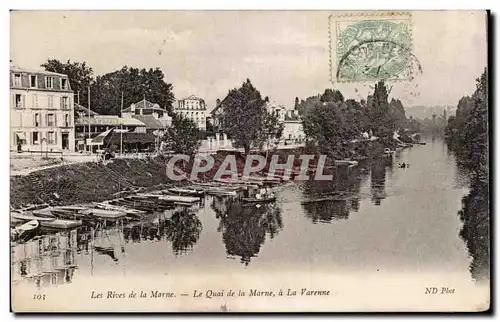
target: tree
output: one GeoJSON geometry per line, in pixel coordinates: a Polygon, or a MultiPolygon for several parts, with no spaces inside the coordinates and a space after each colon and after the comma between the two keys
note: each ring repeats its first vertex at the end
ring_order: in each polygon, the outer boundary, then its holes
{"type": "Polygon", "coordinates": [[[395,128],[393,120],[391,119],[388,100],[388,94],[387,89],[383,81],[379,81],[375,86],[374,93],[372,97],[370,103],[370,97],[368,97],[368,101],[370,105],[370,111],[371,127],[375,135],[383,138],[392,137],[395,128]]]}
{"type": "Polygon", "coordinates": [[[70,60],[64,63],[56,59],[49,59],[41,65],[47,71],[59,73],[67,75],[69,79],[71,89],[76,93],[75,99],[75,103],[79,101],[81,105],[88,106],[88,88],[94,80],[93,75],[93,69],[84,62],[83,63],[77,62],[73,62],[70,60]]]}
{"type": "Polygon", "coordinates": [[[307,112],[308,111],[315,107],[315,106],[321,102],[320,99],[321,95],[315,95],[317,96],[312,96],[305,99],[306,100],[301,100],[297,108],[298,112],[300,116],[304,116],[307,112]]]}
{"type": "Polygon", "coordinates": [[[294,108],[294,110],[297,110],[299,106],[299,100],[297,96],[295,99],[294,108]]]}
{"type": "Polygon", "coordinates": [[[248,78],[240,88],[230,90],[228,95],[224,100],[223,116],[224,122],[224,130],[234,141],[236,147],[243,147],[247,154],[252,146],[261,148],[262,144],[279,133],[281,126],[275,116],[271,115],[267,110],[267,106],[268,97],[264,101],[259,91],[254,87],[248,78]]]}
{"type": "Polygon", "coordinates": [[[306,136],[314,140],[318,146],[321,153],[329,153],[344,154],[345,152],[344,144],[358,134],[356,129],[353,129],[349,118],[349,114],[346,113],[340,108],[338,103],[318,104],[305,115],[302,122],[304,131],[306,136]]]}
{"type": "Polygon", "coordinates": [[[407,120],[405,112],[403,105],[401,101],[393,98],[389,104],[389,111],[391,123],[396,127],[396,129],[406,126],[407,120]]]}
{"type": "Polygon", "coordinates": [[[322,95],[321,94],[320,101],[323,102],[343,102],[344,100],[344,98],[342,94],[339,90],[326,89],[322,95]]]}
{"type": "Polygon", "coordinates": [[[122,69],[97,77],[91,89],[91,103],[94,110],[101,114],[106,114],[119,115],[120,111],[122,92],[123,96],[124,108],[130,105],[145,99],[156,104],[170,112],[172,108],[174,97],[172,84],[166,82],[164,73],[158,68],[146,70],[124,66],[122,69]]]}
{"type": "Polygon", "coordinates": [[[192,120],[174,115],[172,122],[172,126],[168,127],[163,139],[167,146],[167,150],[172,151],[179,153],[191,155],[199,148],[200,144],[198,137],[199,131],[196,125],[192,120]]]}
{"type": "Polygon", "coordinates": [[[489,279],[490,271],[490,236],[489,161],[488,104],[488,86],[487,69],[476,81],[476,89],[472,97],[465,96],[459,101],[455,117],[450,116],[446,130],[447,137],[450,148],[456,154],[458,163],[471,173],[469,194],[462,199],[462,209],[458,214],[463,223],[460,235],[465,241],[472,260],[470,267],[472,277],[477,280],[489,279]]]}

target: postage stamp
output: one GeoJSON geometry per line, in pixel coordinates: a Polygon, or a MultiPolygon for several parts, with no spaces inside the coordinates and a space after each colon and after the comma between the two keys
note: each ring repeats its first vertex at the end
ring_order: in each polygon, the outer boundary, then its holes
{"type": "Polygon", "coordinates": [[[368,13],[361,12],[330,15],[329,20],[331,75],[332,82],[356,82],[386,80],[410,80],[420,68],[412,52],[412,18],[410,12],[387,12],[381,11],[368,13]]]}

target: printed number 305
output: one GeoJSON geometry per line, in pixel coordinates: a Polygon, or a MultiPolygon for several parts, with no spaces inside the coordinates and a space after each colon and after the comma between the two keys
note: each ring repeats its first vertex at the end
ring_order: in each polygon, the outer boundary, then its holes
{"type": "Polygon", "coordinates": [[[33,297],[34,300],[45,300],[45,294],[34,294],[33,297]]]}

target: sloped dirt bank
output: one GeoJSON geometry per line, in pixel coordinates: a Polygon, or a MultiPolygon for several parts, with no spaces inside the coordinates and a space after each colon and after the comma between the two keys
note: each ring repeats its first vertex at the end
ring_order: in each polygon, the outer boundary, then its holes
{"type": "Polygon", "coordinates": [[[93,162],[63,166],[34,172],[26,176],[12,176],[10,180],[10,196],[12,208],[18,208],[30,204],[45,203],[63,205],[105,200],[117,197],[119,193],[125,193],[137,190],[148,190],[154,187],[160,188],[168,183],[166,171],[166,161],[162,159],[148,160],[124,160],[118,159],[105,165],[93,162]]]}

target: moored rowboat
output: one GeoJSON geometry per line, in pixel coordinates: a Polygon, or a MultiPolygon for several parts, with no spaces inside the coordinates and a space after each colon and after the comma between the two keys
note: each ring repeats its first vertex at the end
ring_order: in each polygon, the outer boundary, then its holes
{"type": "Polygon", "coordinates": [[[60,229],[69,229],[78,227],[82,225],[82,220],[72,220],[56,219],[52,221],[45,221],[41,222],[41,227],[60,229]]]}
{"type": "Polygon", "coordinates": [[[260,199],[254,198],[242,198],[242,201],[245,203],[266,203],[273,202],[277,199],[274,197],[270,197],[268,198],[264,198],[260,199]]]}

